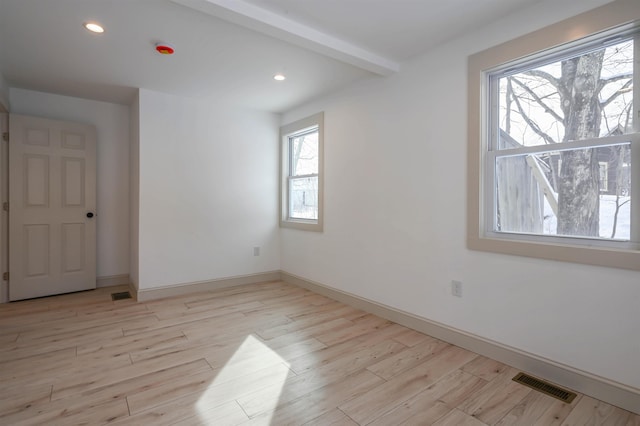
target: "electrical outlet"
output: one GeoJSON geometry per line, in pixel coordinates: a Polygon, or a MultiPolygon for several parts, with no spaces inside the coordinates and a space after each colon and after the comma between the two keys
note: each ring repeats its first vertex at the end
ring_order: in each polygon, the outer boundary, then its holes
{"type": "Polygon", "coordinates": [[[260,256],[260,247],[254,247],[253,250],[253,255],[256,256],[260,256]]]}
{"type": "Polygon", "coordinates": [[[451,291],[452,295],[458,297],[462,297],[462,282],[460,281],[452,280],[451,283],[451,291]]]}

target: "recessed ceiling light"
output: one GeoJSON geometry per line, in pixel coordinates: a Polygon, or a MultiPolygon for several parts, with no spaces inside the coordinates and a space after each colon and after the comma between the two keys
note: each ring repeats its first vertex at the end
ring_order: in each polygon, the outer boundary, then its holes
{"type": "Polygon", "coordinates": [[[101,34],[99,33],[104,33],[104,28],[100,25],[94,22],[88,22],[84,24],[84,27],[91,32],[101,34]]]}
{"type": "Polygon", "coordinates": [[[286,77],[282,74],[279,73],[273,76],[274,80],[278,81],[282,81],[286,79],[286,77]]]}

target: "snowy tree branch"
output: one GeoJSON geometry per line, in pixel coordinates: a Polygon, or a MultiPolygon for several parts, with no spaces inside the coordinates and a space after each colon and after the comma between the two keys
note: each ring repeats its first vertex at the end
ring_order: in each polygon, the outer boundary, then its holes
{"type": "Polygon", "coordinates": [[[558,114],[550,107],[530,88],[525,84],[518,79],[514,77],[509,78],[514,81],[517,85],[526,91],[545,111],[547,113],[554,117],[557,121],[562,122],[563,118],[558,114]]]}
{"type": "Polygon", "coordinates": [[[602,88],[608,84],[621,80],[626,79],[630,79],[633,77],[633,73],[629,72],[631,73],[625,73],[602,79],[602,77],[600,80],[598,84],[598,91],[602,90],[602,88]]]}
{"type": "MultiPolygon", "coordinates": [[[[558,143],[554,139],[545,132],[532,120],[528,116],[525,112],[518,97],[514,95],[513,99],[517,107],[520,114],[528,125],[530,126],[532,130],[542,138],[549,144],[553,144],[558,143]]],[[[511,85],[511,79],[509,79],[508,84],[511,85]]]]}
{"type": "Polygon", "coordinates": [[[631,90],[630,87],[632,84],[632,80],[630,79],[619,89],[615,92],[608,98],[600,103],[601,107],[603,108],[608,105],[613,101],[620,95],[631,90]]]}
{"type": "Polygon", "coordinates": [[[546,80],[553,85],[556,89],[560,89],[561,88],[561,84],[560,80],[554,77],[550,74],[546,72],[539,70],[530,70],[523,73],[523,74],[535,77],[542,78],[546,80]]]}

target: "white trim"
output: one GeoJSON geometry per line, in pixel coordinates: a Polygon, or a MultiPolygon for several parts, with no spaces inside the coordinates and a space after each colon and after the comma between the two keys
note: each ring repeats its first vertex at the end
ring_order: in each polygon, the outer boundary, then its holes
{"type": "MultiPolygon", "coordinates": [[[[2,103],[2,99],[0,99],[0,193],[0,205],[4,202],[8,202],[9,196],[8,190],[9,188],[9,163],[8,159],[9,151],[9,144],[2,139],[2,133],[9,131],[9,115],[2,103]]],[[[4,272],[9,270],[8,236],[9,224],[9,218],[8,213],[0,208],[0,272],[4,272]]],[[[9,303],[9,285],[8,281],[0,280],[0,303],[9,303]]],[[[2,83],[2,77],[0,73],[0,90],[2,83]]]]}
{"type": "Polygon", "coordinates": [[[489,159],[494,158],[520,156],[526,155],[575,150],[590,148],[594,148],[640,143],[640,133],[630,133],[625,135],[607,136],[597,138],[585,139],[578,141],[563,142],[552,145],[540,145],[517,148],[489,150],[489,159]]]}
{"type": "Polygon", "coordinates": [[[167,297],[178,296],[199,292],[209,291],[242,285],[264,282],[275,281],[279,281],[281,278],[280,270],[260,273],[202,281],[182,283],[161,287],[146,289],[136,289],[130,286],[136,297],[139,302],[143,302],[167,297]]]}
{"type": "Polygon", "coordinates": [[[281,270],[282,281],[298,286],[384,318],[460,347],[488,357],[552,382],[638,414],[640,414],[640,389],[607,379],[567,365],[458,329],[346,292],[286,272],[281,270]]]}
{"type": "Polygon", "coordinates": [[[130,278],[128,274],[120,274],[122,275],[117,275],[98,277],[96,279],[96,288],[110,287],[114,286],[123,285],[130,285],[130,278]]]}

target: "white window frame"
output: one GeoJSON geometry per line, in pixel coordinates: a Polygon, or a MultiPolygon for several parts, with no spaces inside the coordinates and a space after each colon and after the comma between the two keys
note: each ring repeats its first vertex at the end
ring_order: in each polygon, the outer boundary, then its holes
{"type": "Polygon", "coordinates": [[[324,186],[323,181],[324,159],[324,113],[321,112],[281,127],[280,132],[280,174],[281,176],[279,209],[280,227],[309,231],[323,232],[323,200],[324,186]],[[318,215],[317,219],[303,219],[290,217],[290,212],[289,187],[291,179],[291,157],[290,142],[291,138],[317,128],[318,134],[318,171],[317,175],[318,181],[318,215]]]}
{"type": "MultiPolygon", "coordinates": [[[[532,58],[553,55],[571,48],[571,43],[614,37],[618,34],[639,30],[640,26],[640,10],[636,0],[617,0],[598,8],[470,56],[468,64],[468,203],[467,244],[470,249],[538,258],[603,266],[640,270],[640,214],[632,207],[632,229],[631,242],[614,242],[583,238],[512,234],[493,232],[493,168],[488,165],[495,153],[488,150],[491,139],[490,109],[488,105],[490,87],[488,76],[490,72],[516,64],[530,62],[532,58]]],[[[633,104],[635,133],[622,138],[632,142],[632,191],[631,196],[637,206],[640,199],[640,148],[639,124],[640,120],[640,101],[633,104]]],[[[636,37],[634,77],[639,73],[640,44],[636,37]]],[[[640,79],[635,79],[634,99],[640,99],[640,79]]],[[[580,144],[589,145],[589,141],[570,143],[565,148],[577,148],[580,144]]],[[[530,147],[532,152],[543,148],[530,147]]]]}

